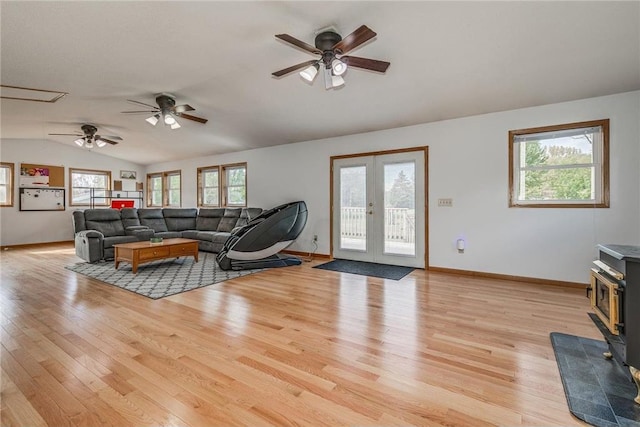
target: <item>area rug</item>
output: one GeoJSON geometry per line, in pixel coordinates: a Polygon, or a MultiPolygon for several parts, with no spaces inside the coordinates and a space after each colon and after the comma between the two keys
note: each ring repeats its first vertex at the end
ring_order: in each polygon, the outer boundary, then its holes
{"type": "Polygon", "coordinates": [[[413,268],[366,262],[338,259],[315,266],[314,268],[354,274],[362,275],[395,280],[399,280],[414,270],[413,268]]]}
{"type": "Polygon", "coordinates": [[[609,351],[606,342],[554,332],[550,336],[557,361],[569,408],[572,414],[578,418],[592,425],[599,427],[640,427],[640,406],[633,401],[637,393],[636,387],[617,362],[604,358],[603,353],[609,351]]]}
{"type": "Polygon", "coordinates": [[[219,268],[215,259],[217,254],[200,251],[198,263],[191,257],[186,257],[156,261],[139,265],[137,273],[133,275],[130,263],[121,262],[117,271],[114,267],[114,261],[99,262],[94,264],[86,263],[80,263],[65,267],[70,270],[135,293],[154,299],[158,299],[258,272],[264,269],[233,271],[226,271],[219,268]]]}

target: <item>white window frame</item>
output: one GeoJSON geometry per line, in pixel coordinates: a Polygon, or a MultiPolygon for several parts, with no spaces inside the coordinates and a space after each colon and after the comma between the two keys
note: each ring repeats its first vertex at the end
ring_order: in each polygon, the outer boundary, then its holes
{"type": "Polygon", "coordinates": [[[69,206],[110,206],[110,201],[108,197],[111,186],[111,171],[86,169],[80,168],[69,168],[69,185],[70,189],[69,196],[69,206]],[[95,175],[104,176],[106,179],[106,188],[96,187],[74,187],[74,174],[95,175]],[[81,189],[89,189],[90,197],[94,197],[92,202],[90,198],[88,203],[82,203],[74,202],[74,191],[76,188],[81,189]]]}
{"type": "Polygon", "coordinates": [[[509,131],[509,207],[552,208],[609,208],[609,119],[597,120],[509,131]],[[533,170],[573,169],[592,167],[592,199],[588,200],[547,199],[543,200],[525,200],[520,197],[522,171],[533,170]],[[593,162],[584,164],[550,165],[541,165],[529,167],[522,167],[520,163],[521,157],[521,142],[532,141],[538,139],[548,139],[582,133],[594,128],[599,128],[601,137],[592,140],[593,162]]]}
{"type": "Polygon", "coordinates": [[[4,162],[0,162],[0,166],[3,170],[7,170],[8,182],[0,182],[0,187],[4,187],[6,196],[4,200],[0,200],[0,207],[13,207],[14,195],[13,193],[14,189],[14,163],[4,162]]]}

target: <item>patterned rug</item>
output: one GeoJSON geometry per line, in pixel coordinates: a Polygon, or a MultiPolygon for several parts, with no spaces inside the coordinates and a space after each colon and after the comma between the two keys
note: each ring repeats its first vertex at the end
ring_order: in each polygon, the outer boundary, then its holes
{"type": "Polygon", "coordinates": [[[217,254],[200,251],[198,263],[191,257],[156,261],[138,265],[138,273],[133,275],[131,265],[125,262],[120,263],[118,270],[114,269],[114,261],[105,261],[92,264],[83,262],[64,267],[70,270],[93,278],[101,281],[153,299],[158,299],[258,272],[264,269],[233,271],[226,271],[219,268],[215,259],[217,254]]]}

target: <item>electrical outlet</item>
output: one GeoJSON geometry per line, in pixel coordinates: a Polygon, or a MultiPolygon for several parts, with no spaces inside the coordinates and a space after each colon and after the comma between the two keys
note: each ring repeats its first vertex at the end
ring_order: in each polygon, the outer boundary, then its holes
{"type": "Polygon", "coordinates": [[[449,198],[440,198],[442,199],[438,199],[438,207],[452,207],[453,205],[453,199],[449,198]]]}
{"type": "Polygon", "coordinates": [[[318,241],[318,237],[317,235],[313,235],[313,242],[317,242],[318,241]]]}

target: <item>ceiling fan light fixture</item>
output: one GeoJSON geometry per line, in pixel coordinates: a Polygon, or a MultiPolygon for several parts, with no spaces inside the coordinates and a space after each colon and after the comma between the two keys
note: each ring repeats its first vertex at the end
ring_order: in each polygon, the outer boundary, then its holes
{"type": "Polygon", "coordinates": [[[179,123],[174,119],[174,123],[170,125],[171,129],[177,129],[181,127],[179,123]]]}
{"type": "Polygon", "coordinates": [[[346,63],[336,58],[332,62],[331,66],[333,71],[333,75],[336,76],[340,76],[344,74],[347,70],[347,68],[348,68],[346,63]]]}
{"type": "Polygon", "coordinates": [[[101,148],[105,146],[106,144],[107,143],[101,140],[96,140],[95,143],[97,146],[97,147],[101,148]]]}
{"type": "Polygon", "coordinates": [[[90,149],[94,148],[94,145],[92,141],[91,140],[87,140],[86,145],[85,143],[86,148],[90,149]]]}
{"type": "Polygon", "coordinates": [[[85,141],[85,139],[83,138],[79,138],[74,141],[76,145],[79,145],[77,146],[82,147],[84,145],[85,141]]]}
{"type": "Polygon", "coordinates": [[[330,67],[325,67],[324,70],[324,75],[325,89],[328,90],[332,88],[333,87],[331,69],[330,67]]]}
{"type": "Polygon", "coordinates": [[[167,125],[172,125],[176,123],[176,121],[174,117],[171,114],[167,113],[165,114],[164,115],[164,123],[167,125]]]}
{"type": "Polygon", "coordinates": [[[302,78],[309,82],[313,82],[318,72],[319,66],[318,64],[313,64],[299,73],[302,78]]]}
{"type": "Polygon", "coordinates": [[[159,117],[158,115],[155,115],[151,116],[144,120],[146,121],[152,125],[154,126],[158,123],[159,119],[159,117]]]}
{"type": "Polygon", "coordinates": [[[332,75],[331,78],[332,88],[336,88],[341,87],[345,85],[345,82],[343,78],[339,75],[332,75]]]}

